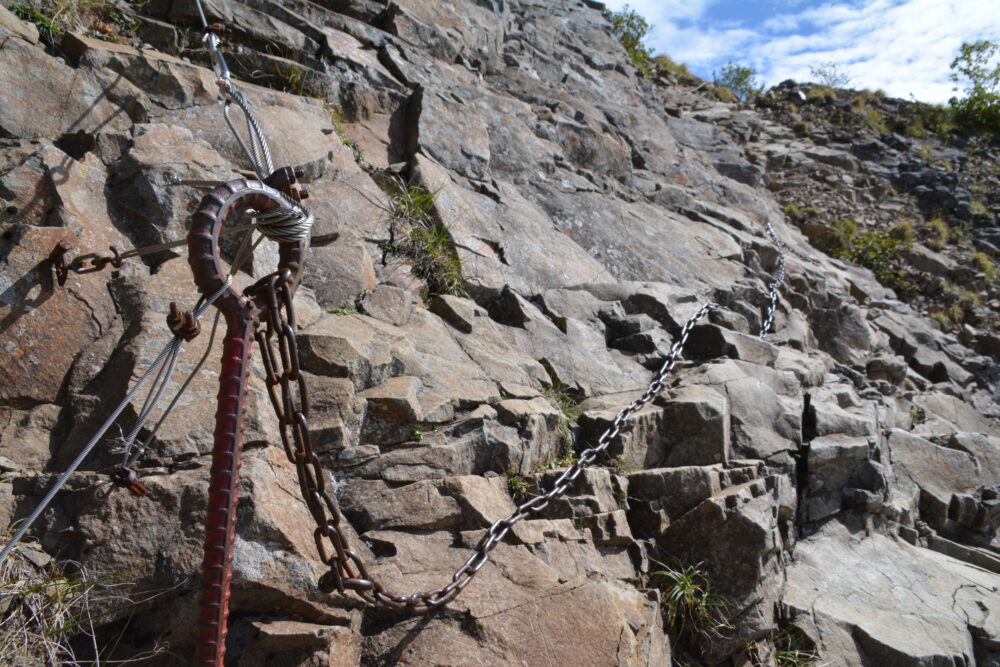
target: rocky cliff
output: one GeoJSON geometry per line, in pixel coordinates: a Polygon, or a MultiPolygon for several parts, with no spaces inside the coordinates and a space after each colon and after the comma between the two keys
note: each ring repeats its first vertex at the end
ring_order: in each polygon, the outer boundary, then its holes
{"type": "MultiPolygon", "coordinates": [[[[207,19],[224,23],[228,63],[267,130],[277,164],[301,167],[316,225],[298,308],[298,337],[311,403],[310,428],[324,466],[333,475],[357,551],[394,592],[445,585],[492,522],[543,489],[608,427],[618,410],[643,392],[688,317],[706,300],[725,305],[697,327],[660,397],[629,419],[604,459],[583,473],[563,498],[514,527],[472,584],[451,605],[425,616],[398,615],[316,587],[321,565],[293,466],[284,459],[258,360],[250,384],[234,569],[229,657],[240,665],[612,665],[720,664],[993,665],[1000,657],[1000,418],[996,288],[990,271],[997,252],[996,147],[909,138],[835,92],[783,85],[754,109],[735,108],[668,76],[638,77],[597,4],[588,0],[210,1],[207,19]],[[897,225],[907,215],[916,232],[897,231],[885,266],[850,254],[851,244],[897,225]],[[771,336],[758,339],[780,253],[764,231],[769,222],[783,243],[787,266],[771,336]]],[[[185,257],[169,250],[55,286],[49,252],[64,239],[79,253],[183,239],[188,215],[207,190],[250,167],[223,120],[195,6],[191,0],[80,7],[62,27],[0,8],[0,265],[0,525],[23,519],[170,337],[164,318],[171,300],[190,308],[197,297],[185,257]]],[[[85,634],[69,639],[81,659],[147,657],[150,664],[187,664],[193,648],[220,344],[195,368],[209,337],[203,332],[181,357],[179,372],[198,372],[137,469],[145,495],[108,485],[115,442],[100,445],[34,528],[20,568],[82,567],[97,584],[85,634]]],[[[252,256],[257,276],[275,264],[267,243],[252,256]]],[[[44,659],[30,644],[11,663],[44,659]]]]}

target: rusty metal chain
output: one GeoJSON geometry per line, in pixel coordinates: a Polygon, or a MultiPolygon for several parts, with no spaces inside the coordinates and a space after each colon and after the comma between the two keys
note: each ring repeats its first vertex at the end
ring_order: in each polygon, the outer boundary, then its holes
{"type": "Polygon", "coordinates": [[[301,372],[295,329],[295,313],[289,286],[290,273],[287,269],[266,277],[245,290],[261,310],[262,326],[255,333],[265,373],[267,390],[278,419],[281,442],[288,460],[295,464],[302,496],[316,524],[314,538],[321,561],[331,569],[319,578],[319,588],[324,592],[351,590],[366,601],[413,613],[422,613],[450,602],[465,588],[488,561],[490,554],[516,522],[540,511],[566,492],[585,467],[593,464],[619,434],[626,420],[653,399],[660,391],[696,323],[718,305],[706,303],[686,322],[659,371],[644,393],[618,412],[610,428],[602,434],[595,446],[583,451],[578,460],[558,477],[552,489],[523,503],[511,514],[493,523],[466,561],[454,574],[446,586],[405,596],[394,596],[370,576],[364,563],[350,548],[341,526],[343,519],[334,490],[311,444],[308,429],[308,401],[304,378],[301,372]]]}

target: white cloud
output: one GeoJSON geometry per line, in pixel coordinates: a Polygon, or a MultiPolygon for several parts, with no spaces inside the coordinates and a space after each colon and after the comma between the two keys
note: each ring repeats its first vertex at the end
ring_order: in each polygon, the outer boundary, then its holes
{"type": "MultiPolygon", "coordinates": [[[[842,1],[804,8],[802,0],[783,0],[783,11],[755,25],[727,28],[727,16],[713,13],[712,0],[679,1],[631,0],[629,4],[655,24],[648,44],[655,50],[690,65],[694,71],[706,76],[729,60],[754,66],[769,86],[788,78],[809,81],[811,67],[833,62],[853,78],[853,87],[883,89],[891,95],[906,98],[912,95],[927,102],[944,102],[953,94],[948,67],[963,41],[1000,36],[1000,14],[995,0],[871,0],[861,4],[842,1]]],[[[626,2],[609,0],[611,9],[620,9],[626,2]]]]}
{"type": "Polygon", "coordinates": [[[611,0],[606,2],[607,6],[613,10],[619,10],[628,5],[644,17],[653,22],[658,22],[665,18],[673,20],[696,19],[704,15],[706,8],[716,0],[611,0]]]}

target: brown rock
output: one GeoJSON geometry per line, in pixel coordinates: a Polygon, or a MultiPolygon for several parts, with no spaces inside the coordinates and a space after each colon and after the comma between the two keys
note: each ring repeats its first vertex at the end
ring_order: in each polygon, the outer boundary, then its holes
{"type": "MultiPolygon", "coordinates": [[[[58,222],[62,227],[19,227],[12,231],[13,246],[2,262],[2,273],[10,281],[0,302],[0,348],[6,356],[5,381],[0,389],[0,399],[56,402],[63,379],[81,352],[105,334],[110,334],[117,320],[116,308],[100,276],[71,274],[65,287],[58,287],[48,256],[58,242],[65,240],[75,249],[71,256],[83,251],[106,252],[108,245],[127,246],[109,219],[102,195],[105,177],[102,170],[85,161],[76,161],[49,145],[37,152],[38,180],[50,179],[53,201],[58,203],[50,224],[58,222]]],[[[92,378],[100,369],[87,367],[87,375],[92,378]]]]}
{"type": "Polygon", "coordinates": [[[361,396],[367,400],[369,413],[375,419],[405,424],[413,424],[423,420],[423,411],[418,398],[418,393],[423,386],[418,377],[397,377],[389,380],[382,384],[362,392],[361,396]]]}
{"type": "Polygon", "coordinates": [[[78,133],[94,134],[100,129],[126,130],[131,124],[129,113],[136,91],[134,87],[115,78],[112,72],[81,72],[74,70],[58,59],[48,56],[42,48],[19,39],[5,39],[0,44],[0,86],[5,92],[4,112],[0,127],[8,136],[27,139],[42,137],[57,139],[65,134],[78,133]]]}
{"type": "Polygon", "coordinates": [[[0,37],[5,39],[10,36],[18,38],[33,44],[37,44],[39,36],[37,28],[32,22],[27,21],[23,21],[5,7],[0,6],[0,37]]]}
{"type": "Polygon", "coordinates": [[[346,240],[342,241],[338,240],[332,244],[313,249],[310,254],[308,270],[304,277],[304,284],[314,289],[319,304],[327,309],[340,308],[354,308],[355,299],[367,292],[374,290],[377,284],[374,265],[366,249],[362,244],[346,240]]]}
{"type": "Polygon", "coordinates": [[[437,530],[455,527],[461,524],[463,517],[462,505],[449,495],[444,495],[435,483],[429,481],[419,482],[396,488],[390,488],[382,481],[350,480],[344,509],[360,532],[403,528],[415,530],[437,530]]]}
{"type": "Polygon", "coordinates": [[[282,665],[328,665],[332,667],[346,667],[359,664],[360,656],[358,652],[357,629],[352,627],[325,625],[286,620],[272,621],[254,621],[250,623],[257,637],[239,656],[240,663],[253,667],[264,667],[275,664],[278,659],[282,665]]]}
{"type": "Polygon", "coordinates": [[[486,316],[487,312],[470,300],[450,295],[435,295],[430,302],[430,311],[442,318],[452,326],[463,333],[469,334],[473,332],[476,322],[476,318],[486,316]]]}
{"type": "Polygon", "coordinates": [[[715,591],[726,600],[728,617],[734,620],[734,626],[721,637],[699,638],[695,641],[706,661],[714,662],[737,651],[746,641],[746,637],[754,636],[773,624],[773,605],[781,593],[780,571],[782,542],[777,523],[777,484],[772,481],[758,480],[730,487],[700,504],[673,522],[657,542],[665,551],[685,564],[701,564],[715,591]],[[735,560],[731,554],[741,554],[735,560]]]}
{"type": "Polygon", "coordinates": [[[713,358],[724,356],[766,366],[773,366],[778,356],[778,348],[758,337],[712,324],[710,325],[698,325],[692,329],[688,344],[688,352],[698,358],[713,358]]]}
{"type": "Polygon", "coordinates": [[[392,325],[397,326],[404,326],[410,319],[416,300],[412,294],[401,289],[387,285],[379,285],[372,292],[361,299],[360,304],[365,314],[392,325]]]}
{"type": "Polygon", "coordinates": [[[5,406],[0,408],[0,451],[0,469],[24,472],[39,472],[45,469],[52,457],[52,452],[59,440],[57,436],[61,409],[58,405],[42,404],[27,410],[19,410],[5,406]]]}

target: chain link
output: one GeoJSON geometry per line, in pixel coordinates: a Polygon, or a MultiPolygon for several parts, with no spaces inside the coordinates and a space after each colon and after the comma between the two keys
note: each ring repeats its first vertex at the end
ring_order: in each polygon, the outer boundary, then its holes
{"type": "Polygon", "coordinates": [[[778,288],[784,282],[785,274],[786,260],[783,248],[783,244],[777,235],[770,221],[766,221],[765,226],[767,232],[773,243],[778,255],[778,269],[774,280],[769,287],[769,305],[765,319],[760,332],[760,338],[766,340],[774,321],[775,313],[777,307],[778,297],[778,288]]]}
{"type": "Polygon", "coordinates": [[[330,569],[319,578],[319,588],[325,592],[350,590],[366,601],[413,613],[422,613],[450,602],[464,589],[489,560],[489,555],[517,522],[540,511],[565,493],[586,467],[594,463],[620,433],[627,419],[652,400],[661,390],[696,323],[718,305],[711,303],[703,305],[685,324],[662,366],[644,393],[618,412],[610,428],[602,434],[595,446],[582,452],[578,460],[558,477],[552,489],[519,505],[513,513],[493,523],[466,561],[445,586],[404,596],[392,595],[370,575],[364,563],[350,548],[341,526],[343,519],[335,493],[311,444],[308,429],[308,402],[304,378],[300,369],[289,270],[284,270],[266,277],[245,291],[261,306],[263,326],[254,335],[261,352],[268,394],[278,420],[281,442],[286,456],[296,467],[301,494],[315,523],[314,538],[320,560],[330,569]]]}

